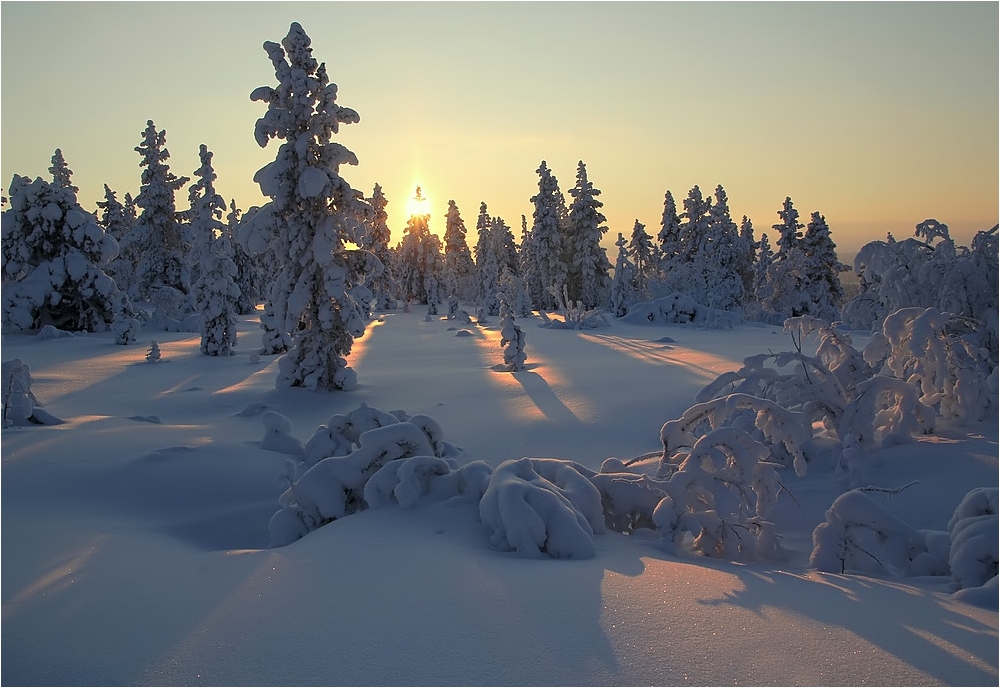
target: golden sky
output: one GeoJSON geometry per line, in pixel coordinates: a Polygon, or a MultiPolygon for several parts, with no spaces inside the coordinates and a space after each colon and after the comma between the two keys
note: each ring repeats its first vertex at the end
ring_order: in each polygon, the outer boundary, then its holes
{"type": "MultiPolygon", "coordinates": [[[[356,153],[361,165],[341,168],[342,176],[368,196],[377,181],[388,198],[393,244],[400,237],[416,184],[430,202],[431,230],[442,234],[448,199],[455,199],[472,234],[481,200],[520,235],[521,215],[531,216],[539,163],[545,159],[565,194],[574,184],[579,159],[602,194],[611,261],[617,232],[629,234],[636,218],[655,236],[668,188],[679,203],[696,183],[707,194],[722,183],[735,221],[748,214],[759,233],[774,224],[785,196],[791,196],[805,223],[813,210],[825,214],[843,260],[871,239],[911,237],[915,224],[930,216],[948,224],[960,244],[998,221],[998,6],[995,2],[798,3],[708,2],[167,2],[3,2],[0,6],[0,159],[5,190],[13,173],[46,177],[54,148],[62,148],[84,207],[94,209],[106,183],[122,197],[140,188],[139,145],[147,118],[166,131],[172,172],[189,177],[198,166],[199,143],[213,150],[218,192],[245,208],[265,202],[251,177],[277,154],[277,141],[260,150],[252,132],[266,105],[248,100],[253,88],[277,83],[261,43],[283,39],[292,20],[301,23],[340,94],[338,103],[359,111],[361,123],[343,127],[336,139],[356,153]]],[[[177,193],[178,208],[187,208],[187,190],[177,193]]]]}

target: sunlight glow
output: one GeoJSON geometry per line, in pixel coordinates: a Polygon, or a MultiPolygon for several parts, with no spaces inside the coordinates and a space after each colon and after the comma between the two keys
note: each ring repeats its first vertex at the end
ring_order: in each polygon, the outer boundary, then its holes
{"type": "Polygon", "coordinates": [[[430,215],[430,209],[431,205],[430,201],[423,193],[422,187],[417,184],[415,194],[407,203],[407,211],[410,216],[430,215]]]}
{"type": "Polygon", "coordinates": [[[703,351],[687,348],[674,344],[665,345],[659,342],[646,342],[626,337],[581,333],[581,337],[602,345],[629,356],[650,364],[663,364],[684,366],[701,376],[712,379],[723,373],[740,367],[740,362],[703,351]]]}

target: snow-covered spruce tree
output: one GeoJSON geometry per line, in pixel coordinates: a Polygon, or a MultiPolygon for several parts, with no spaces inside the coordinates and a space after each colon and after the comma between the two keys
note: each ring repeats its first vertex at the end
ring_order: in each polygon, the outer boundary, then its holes
{"type": "Polygon", "coordinates": [[[478,285],[477,305],[486,315],[497,315],[499,311],[499,303],[496,296],[502,271],[501,259],[496,250],[499,242],[494,240],[493,233],[496,226],[496,219],[489,216],[486,203],[482,201],[477,222],[478,239],[475,250],[478,285]]]}
{"type": "Polygon", "coordinates": [[[532,315],[532,303],[526,289],[525,280],[521,277],[513,274],[508,270],[505,269],[501,275],[499,282],[499,291],[506,295],[511,309],[516,316],[523,317],[527,317],[532,315]]]}
{"type": "Polygon", "coordinates": [[[709,209],[706,236],[696,257],[696,263],[704,278],[706,293],[700,301],[718,310],[733,310],[743,306],[743,281],[737,269],[741,260],[738,229],[730,216],[727,197],[722,185],[718,185],[715,192],[715,201],[709,209]]]}
{"type": "Polygon", "coordinates": [[[503,349],[504,365],[506,369],[512,372],[523,370],[527,359],[525,351],[525,337],[521,328],[516,324],[513,311],[505,294],[501,292],[497,296],[499,303],[499,324],[501,337],[500,345],[503,349]]]}
{"type": "Polygon", "coordinates": [[[189,187],[189,209],[179,215],[185,222],[185,242],[188,252],[187,258],[193,285],[197,281],[202,257],[206,255],[214,238],[223,234],[225,230],[222,220],[226,207],[224,199],[216,191],[214,185],[217,176],[212,165],[213,154],[205,144],[201,144],[199,150],[200,167],[194,171],[194,176],[197,181],[189,187]]]}
{"type": "MultiPolygon", "coordinates": [[[[627,314],[630,307],[638,300],[636,292],[636,267],[629,261],[625,238],[620,232],[616,245],[619,250],[614,270],[614,277],[611,285],[608,307],[609,313],[614,317],[621,317],[627,314]]],[[[636,226],[642,227],[637,221],[636,226]]]]}
{"type": "MultiPolygon", "coordinates": [[[[126,193],[124,202],[119,202],[114,191],[105,183],[105,200],[96,202],[101,212],[99,222],[107,234],[119,242],[131,231],[136,219],[136,206],[130,194],[126,193]]],[[[135,265],[119,250],[119,254],[106,265],[105,272],[114,279],[120,290],[127,293],[131,290],[135,279],[135,265]]]]}
{"type": "Polygon", "coordinates": [[[281,45],[268,41],[263,45],[275,69],[278,87],[261,86],[250,93],[251,100],[268,103],[268,110],[255,124],[255,141],[264,148],[272,138],[283,140],[275,160],[259,170],[254,177],[264,195],[272,198],[241,231],[241,240],[252,254],[270,249],[281,268],[272,284],[262,322],[265,327],[265,349],[274,352],[283,344],[290,349],[279,363],[278,386],[300,386],[312,389],[347,389],[356,385],[356,374],[346,364],[354,339],[364,334],[370,293],[364,285],[382,268],[371,253],[346,251],[345,242],[358,242],[372,207],[338,174],[341,164],[357,164],[357,157],[345,147],[331,140],[341,124],[359,122],[358,112],[337,104],[337,85],[330,83],[325,66],[312,57],[311,41],[298,23],[292,23],[281,45]]]}
{"type": "Polygon", "coordinates": [[[194,288],[196,311],[201,315],[201,340],[200,349],[203,354],[215,356],[233,355],[237,339],[236,327],[237,303],[240,293],[235,280],[237,268],[232,258],[233,248],[228,236],[219,236],[211,240],[201,257],[199,269],[199,277],[194,288]]]}
{"type": "Polygon", "coordinates": [[[757,250],[760,245],[754,238],[754,229],[750,219],[744,214],[741,224],[739,236],[736,245],[736,262],[735,269],[740,278],[743,288],[743,300],[742,304],[745,308],[753,302],[754,298],[755,268],[757,257],[757,250]]]}
{"type": "Polygon", "coordinates": [[[652,277],[656,262],[654,258],[654,247],[651,237],[645,232],[645,226],[636,219],[631,236],[628,243],[628,256],[635,268],[634,282],[637,299],[645,300],[649,297],[648,285],[652,277]]]}
{"type": "Polygon", "coordinates": [[[524,284],[530,304],[535,304],[541,301],[543,289],[538,278],[538,262],[531,230],[528,225],[526,216],[522,214],[521,219],[522,228],[521,235],[521,241],[518,252],[519,268],[519,273],[523,278],[524,284]]]}
{"type": "Polygon", "coordinates": [[[813,211],[800,245],[805,257],[805,268],[808,282],[804,287],[809,296],[808,314],[831,321],[837,318],[843,301],[844,293],[838,274],[851,268],[838,260],[835,244],[830,235],[830,230],[823,215],[813,211]]]}
{"type": "Polygon", "coordinates": [[[777,212],[782,222],[771,227],[778,233],[777,245],[778,249],[773,258],[767,274],[767,279],[759,294],[763,317],[768,322],[779,323],[788,318],[810,313],[810,298],[804,287],[808,282],[808,267],[805,254],[801,246],[803,225],[798,221],[799,213],[794,207],[791,198],[786,197],[782,210],[777,212]]]}
{"type": "Polygon", "coordinates": [[[686,294],[699,303],[706,303],[708,288],[706,281],[707,264],[710,258],[709,233],[709,211],[712,203],[705,200],[699,187],[695,185],[683,202],[684,210],[675,228],[676,213],[672,207],[672,197],[666,199],[660,235],[664,257],[661,267],[664,273],[664,286],[667,291],[686,294]]]}
{"type": "Polygon", "coordinates": [[[463,301],[475,299],[477,287],[475,263],[467,242],[467,230],[461,217],[460,212],[454,200],[449,200],[444,238],[444,267],[443,280],[445,292],[449,295],[454,295],[463,301]]]}
{"type": "Polygon", "coordinates": [[[4,327],[16,331],[35,329],[48,325],[68,330],[104,331],[111,322],[132,318],[131,303],[101,267],[117,255],[118,245],[77,202],[75,187],[70,182],[70,173],[59,150],[53,158],[53,183],[15,175],[8,190],[10,206],[2,215],[2,246],[3,261],[2,322],[4,327]]]}
{"type": "Polygon", "coordinates": [[[261,290],[263,283],[262,271],[254,257],[250,255],[238,240],[240,218],[241,214],[235,203],[235,199],[231,199],[227,216],[227,223],[223,235],[228,239],[233,250],[233,261],[236,267],[235,281],[240,293],[236,303],[236,313],[242,315],[255,313],[257,304],[261,299],[261,290]]]}
{"type": "Polygon", "coordinates": [[[670,190],[665,193],[664,202],[664,208],[661,217],[660,229],[657,235],[657,241],[659,246],[660,262],[656,269],[663,279],[663,284],[657,286],[657,291],[673,292],[670,273],[673,267],[686,261],[687,257],[684,251],[680,218],[677,212],[676,203],[670,190]]]}
{"type": "MultiPolygon", "coordinates": [[[[424,304],[433,305],[442,302],[438,287],[443,260],[441,253],[441,241],[429,231],[430,214],[411,215],[408,221],[401,240],[396,250],[396,274],[406,300],[424,304]]],[[[422,200],[421,189],[417,186],[415,200],[422,200]]]]}
{"type": "Polygon", "coordinates": [[[141,144],[134,149],[143,157],[140,165],[143,169],[139,194],[135,197],[135,203],[141,210],[131,230],[121,241],[123,255],[135,264],[135,290],[129,295],[140,301],[152,301],[157,291],[172,290],[172,301],[181,302],[187,297],[190,286],[190,272],[188,268],[187,253],[180,218],[175,206],[175,192],[190,180],[186,177],[175,177],[166,162],[170,156],[165,146],[166,130],[157,131],[152,120],[148,120],[141,144]]]}
{"type": "Polygon", "coordinates": [[[753,320],[763,320],[764,312],[760,304],[761,300],[768,294],[767,277],[772,265],[774,256],[767,234],[762,234],[757,246],[757,254],[753,269],[753,281],[752,298],[748,301],[745,311],[747,317],[753,320]]]}
{"type": "Polygon", "coordinates": [[[372,196],[368,201],[372,208],[373,216],[367,226],[359,246],[370,252],[382,263],[383,269],[370,286],[374,296],[374,308],[380,310],[388,310],[397,307],[396,297],[399,287],[393,274],[393,266],[396,261],[395,253],[389,246],[391,232],[387,225],[388,215],[385,209],[388,203],[380,185],[375,183],[372,196]]]}
{"type": "Polygon", "coordinates": [[[567,284],[571,298],[582,302],[586,309],[602,307],[607,303],[610,280],[609,271],[612,267],[600,242],[607,230],[606,217],[599,211],[604,204],[597,199],[601,192],[589,180],[584,162],[579,160],[575,186],[569,192],[573,198],[568,215],[568,231],[564,245],[567,251],[569,271],[567,277],[567,284]]]}
{"type": "Polygon", "coordinates": [[[551,286],[559,288],[566,282],[568,267],[564,258],[565,250],[563,239],[561,208],[565,206],[565,202],[555,177],[543,161],[536,172],[539,176],[539,192],[529,200],[534,206],[531,235],[537,270],[536,274],[528,275],[529,291],[534,295],[538,290],[539,300],[536,304],[540,309],[551,310],[557,306],[557,299],[548,291],[551,286]]]}

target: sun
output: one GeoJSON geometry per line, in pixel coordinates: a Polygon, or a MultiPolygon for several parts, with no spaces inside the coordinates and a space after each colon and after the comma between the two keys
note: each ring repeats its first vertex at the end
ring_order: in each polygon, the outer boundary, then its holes
{"type": "Polygon", "coordinates": [[[418,185],[414,196],[407,201],[407,211],[410,216],[430,215],[430,203],[426,196],[422,195],[422,188],[418,185]]]}

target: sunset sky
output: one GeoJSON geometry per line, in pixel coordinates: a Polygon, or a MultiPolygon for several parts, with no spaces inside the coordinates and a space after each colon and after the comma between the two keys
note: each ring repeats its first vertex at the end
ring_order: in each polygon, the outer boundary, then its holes
{"type": "MultiPolygon", "coordinates": [[[[790,195],[804,220],[815,210],[825,214],[843,260],[871,239],[911,237],[915,223],[932,217],[948,224],[960,244],[998,221],[998,3],[894,3],[349,2],[3,2],[0,7],[0,108],[2,180],[5,192],[13,174],[47,177],[53,149],[61,147],[85,208],[95,209],[106,182],[121,197],[140,188],[139,145],[147,118],[166,131],[172,172],[189,177],[198,166],[199,143],[213,150],[218,192],[244,209],[265,202],[252,178],[256,170],[276,157],[277,141],[262,150],[253,140],[254,123],[267,107],[248,98],[253,88],[277,83],[261,43],[282,40],[291,22],[300,22],[339,89],[339,103],[359,111],[361,123],[343,127],[336,139],[356,153],[361,165],[341,168],[342,176],[368,197],[377,181],[388,198],[393,245],[399,239],[416,184],[430,201],[431,230],[442,234],[448,199],[456,200],[472,236],[481,200],[520,235],[521,214],[531,217],[539,163],[545,159],[565,194],[574,184],[577,162],[583,160],[604,204],[610,260],[618,231],[629,235],[636,218],[655,236],[668,188],[679,203],[695,183],[707,194],[722,183],[735,220],[748,214],[759,232],[775,223],[784,198],[790,195]]],[[[187,189],[177,194],[178,209],[187,207],[187,189]]]]}

